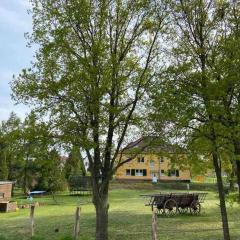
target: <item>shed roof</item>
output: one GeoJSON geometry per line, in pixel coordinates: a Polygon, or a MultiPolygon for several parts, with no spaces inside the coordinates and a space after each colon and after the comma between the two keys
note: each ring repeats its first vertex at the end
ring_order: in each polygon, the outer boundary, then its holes
{"type": "Polygon", "coordinates": [[[12,184],[14,182],[8,181],[0,181],[0,185],[8,184],[12,184]]]}

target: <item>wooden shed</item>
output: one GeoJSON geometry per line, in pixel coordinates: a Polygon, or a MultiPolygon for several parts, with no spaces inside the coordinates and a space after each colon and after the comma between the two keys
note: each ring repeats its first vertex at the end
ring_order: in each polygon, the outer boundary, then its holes
{"type": "Polygon", "coordinates": [[[6,212],[15,211],[17,207],[17,206],[16,202],[11,202],[12,186],[13,183],[8,181],[0,181],[0,212],[6,212]]]}
{"type": "Polygon", "coordinates": [[[12,182],[2,181],[0,181],[0,202],[2,201],[6,201],[11,199],[12,187],[12,182]]]}

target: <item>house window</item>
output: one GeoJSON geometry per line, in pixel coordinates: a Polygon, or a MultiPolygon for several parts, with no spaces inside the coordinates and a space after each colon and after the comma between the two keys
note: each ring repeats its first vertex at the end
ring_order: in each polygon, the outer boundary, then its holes
{"type": "Polygon", "coordinates": [[[160,176],[165,176],[165,171],[162,169],[160,172],[160,176]]]}
{"type": "Polygon", "coordinates": [[[135,172],[135,176],[143,176],[143,170],[141,169],[136,169],[135,172]]]}
{"type": "Polygon", "coordinates": [[[131,176],[131,170],[130,169],[126,169],[126,176],[131,176]]]}
{"type": "Polygon", "coordinates": [[[129,176],[130,176],[130,174],[131,172],[131,176],[147,176],[147,170],[145,169],[130,169],[132,170],[128,169],[126,171],[126,175],[129,176]]]}
{"type": "Polygon", "coordinates": [[[162,157],[160,157],[160,163],[163,163],[164,162],[164,158],[162,157]]]}
{"type": "Polygon", "coordinates": [[[152,160],[150,160],[150,167],[153,168],[154,168],[155,162],[152,160]]]}
{"type": "Polygon", "coordinates": [[[138,163],[144,163],[144,157],[138,157],[137,160],[138,163]]]}
{"type": "Polygon", "coordinates": [[[171,177],[179,177],[179,170],[172,169],[174,170],[168,170],[168,176],[171,177]]]}
{"type": "Polygon", "coordinates": [[[170,176],[168,177],[175,176],[175,170],[170,170],[169,168],[168,172],[168,176],[170,176]]]}

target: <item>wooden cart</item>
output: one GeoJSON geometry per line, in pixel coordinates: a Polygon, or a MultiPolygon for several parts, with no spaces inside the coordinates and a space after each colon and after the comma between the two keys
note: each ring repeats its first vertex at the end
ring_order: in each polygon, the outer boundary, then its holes
{"type": "Polygon", "coordinates": [[[174,215],[178,213],[184,213],[199,214],[201,211],[201,203],[203,203],[207,194],[208,193],[158,193],[160,194],[155,194],[141,195],[148,198],[148,202],[147,202],[146,206],[151,206],[152,210],[156,209],[158,214],[163,214],[169,216],[174,215]]]}

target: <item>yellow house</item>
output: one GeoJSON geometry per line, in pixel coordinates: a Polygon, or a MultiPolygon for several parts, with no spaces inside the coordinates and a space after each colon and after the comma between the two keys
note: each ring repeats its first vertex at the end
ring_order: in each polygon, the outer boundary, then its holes
{"type": "MultiPolygon", "coordinates": [[[[123,162],[130,158],[134,158],[130,161],[128,161],[119,167],[116,173],[116,180],[147,180],[151,181],[156,179],[159,180],[190,181],[191,177],[190,171],[185,167],[184,169],[179,167],[175,161],[173,164],[171,159],[177,154],[170,148],[164,149],[161,147],[156,145],[156,141],[154,144],[149,142],[149,136],[146,144],[146,137],[140,139],[135,142],[130,144],[125,148],[123,150],[119,157],[119,162],[123,162]],[[141,153],[137,154],[138,151],[141,151],[141,153]],[[149,146],[146,145],[149,143],[149,146]]],[[[181,158],[184,160],[184,157],[181,158]]]]}

